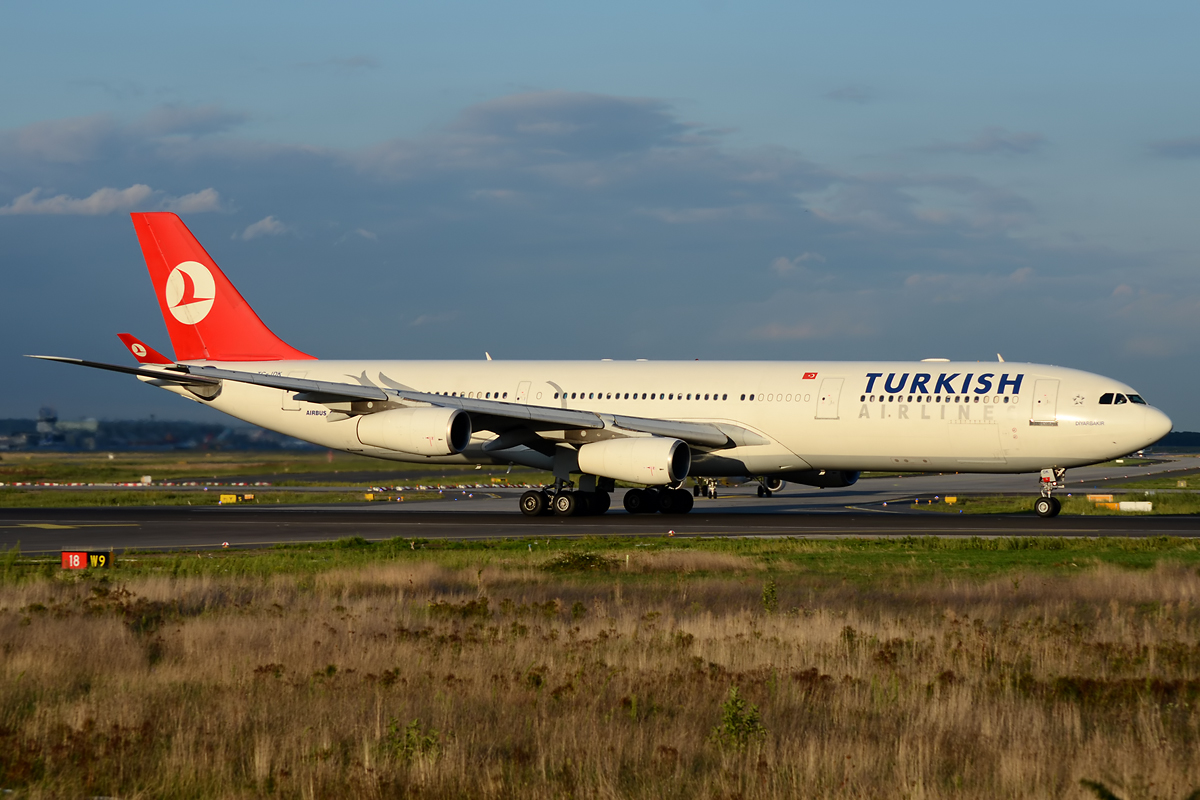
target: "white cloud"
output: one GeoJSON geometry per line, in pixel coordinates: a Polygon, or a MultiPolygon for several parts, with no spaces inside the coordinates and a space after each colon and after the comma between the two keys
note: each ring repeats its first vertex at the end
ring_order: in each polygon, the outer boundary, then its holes
{"type": "Polygon", "coordinates": [[[792,259],[781,257],[775,259],[770,263],[770,268],[782,277],[805,269],[803,266],[806,262],[814,262],[823,263],[826,261],[825,257],[818,253],[806,252],[792,259]]]}
{"type": "MultiPolygon", "coordinates": [[[[131,211],[144,206],[151,197],[162,193],[144,184],[136,184],[125,189],[105,187],[84,198],[75,198],[65,194],[43,197],[41,187],[37,187],[15,199],[9,204],[0,208],[0,215],[89,215],[94,216],[123,211],[131,211]]],[[[219,193],[212,187],[178,197],[166,196],[161,202],[161,207],[166,210],[182,213],[199,213],[220,210],[219,193]]]]}
{"type": "Polygon", "coordinates": [[[211,187],[200,191],[173,198],[167,198],[163,204],[164,209],[178,213],[195,213],[212,212],[221,210],[219,193],[211,187]]]}
{"type": "Polygon", "coordinates": [[[102,188],[85,198],[74,198],[65,194],[41,198],[42,187],[37,187],[15,199],[12,203],[0,208],[0,215],[102,215],[118,211],[132,210],[142,204],[154,194],[154,190],[143,184],[136,184],[125,189],[102,188]]]}
{"type": "Polygon", "coordinates": [[[377,235],[373,232],[363,228],[359,228],[355,230],[356,234],[366,239],[374,241],[378,239],[377,235]]]}
{"type": "Polygon", "coordinates": [[[262,236],[276,236],[287,232],[291,229],[285,224],[276,219],[274,216],[268,216],[263,219],[250,225],[242,231],[240,235],[235,235],[235,238],[239,238],[243,240],[250,240],[262,236]]]}
{"type": "Polygon", "coordinates": [[[458,315],[457,312],[442,312],[444,313],[424,314],[419,316],[409,323],[410,327],[418,327],[431,324],[440,324],[450,322],[456,319],[458,315]]]}

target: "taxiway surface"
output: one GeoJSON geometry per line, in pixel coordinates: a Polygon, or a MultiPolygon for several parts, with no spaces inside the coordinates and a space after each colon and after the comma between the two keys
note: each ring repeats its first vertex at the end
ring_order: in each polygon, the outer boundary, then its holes
{"type": "MultiPolygon", "coordinates": [[[[526,519],[516,510],[520,490],[447,490],[441,501],[323,506],[181,506],[48,509],[0,509],[0,547],[19,545],[25,553],[52,553],[64,549],[162,550],[268,546],[273,544],[326,541],[355,535],[372,541],[392,538],[469,540],[550,536],[661,536],[673,531],[677,536],[797,536],[816,537],[910,535],[969,536],[1200,536],[1200,518],[1187,516],[1067,517],[1045,520],[1025,515],[976,515],[912,511],[913,500],[984,492],[1036,493],[1036,475],[925,475],[864,480],[846,489],[821,490],[792,486],[770,498],[758,498],[752,486],[725,491],[717,500],[698,499],[694,511],[686,516],[630,515],[620,509],[620,496],[614,498],[614,510],[600,517],[526,519]]],[[[1140,467],[1087,468],[1070,472],[1067,492],[1091,491],[1141,477],[1186,475],[1200,468],[1200,458],[1186,458],[1140,467]]]]}

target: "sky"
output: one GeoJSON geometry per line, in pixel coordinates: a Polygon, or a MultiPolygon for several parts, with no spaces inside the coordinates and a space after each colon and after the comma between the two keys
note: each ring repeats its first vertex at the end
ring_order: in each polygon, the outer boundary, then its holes
{"type": "Polygon", "coordinates": [[[1192,3],[661,3],[570,4],[520,0],[508,3],[213,3],[8,4],[0,36],[0,417],[28,417],[49,404],[63,417],[217,419],[220,414],[130,380],[21,358],[37,352],[124,363],[129,357],[114,334],[128,330],[169,354],[169,344],[128,216],[131,211],[176,210],[267,324],[294,347],[325,358],[598,358],[823,360],[942,358],[1050,363],[1097,372],[1131,384],[1183,429],[1200,430],[1195,346],[1200,332],[1200,48],[1200,6],[1192,3]]]}

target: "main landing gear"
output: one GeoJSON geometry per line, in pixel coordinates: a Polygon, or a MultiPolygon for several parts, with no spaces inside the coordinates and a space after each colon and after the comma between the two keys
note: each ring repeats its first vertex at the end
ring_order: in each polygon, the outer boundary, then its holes
{"type": "Polygon", "coordinates": [[[652,487],[644,489],[632,489],[626,492],[623,502],[625,510],[631,514],[642,514],[659,512],[665,514],[685,514],[691,511],[694,503],[692,494],[683,488],[652,487]]]}
{"type": "Polygon", "coordinates": [[[708,478],[698,478],[693,488],[693,497],[706,497],[709,499],[717,499],[717,484],[716,480],[708,478]]]}
{"type": "Polygon", "coordinates": [[[553,491],[546,489],[526,491],[520,498],[520,507],[523,514],[530,517],[551,515],[560,516],[579,516],[604,514],[610,509],[611,497],[608,491],[598,488],[593,491],[573,491],[570,484],[553,486],[553,491]]]}
{"type": "MultiPolygon", "coordinates": [[[[594,491],[574,491],[568,487],[556,487],[557,491],[547,489],[526,491],[520,498],[520,507],[523,514],[531,517],[552,515],[557,516],[583,516],[604,514],[610,509],[611,497],[608,491],[598,489],[594,491]]],[[[693,497],[687,490],[662,487],[652,487],[645,489],[632,489],[626,492],[623,503],[625,510],[632,514],[658,513],[671,514],[686,514],[693,508],[693,497]]]]}
{"type": "Polygon", "coordinates": [[[1052,469],[1042,469],[1041,474],[1041,496],[1035,501],[1034,510],[1039,517],[1046,518],[1056,517],[1061,512],[1061,502],[1052,496],[1053,490],[1065,487],[1065,468],[1054,468],[1052,469]]]}

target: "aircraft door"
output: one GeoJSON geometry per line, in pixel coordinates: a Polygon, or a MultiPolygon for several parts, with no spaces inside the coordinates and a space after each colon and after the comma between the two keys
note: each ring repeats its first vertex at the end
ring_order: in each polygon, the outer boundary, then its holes
{"type": "Polygon", "coordinates": [[[1036,381],[1035,385],[1033,402],[1032,421],[1039,422],[1056,422],[1056,412],[1057,396],[1060,382],[1056,379],[1043,379],[1036,381]]]}
{"type": "MultiPolygon", "coordinates": [[[[300,411],[300,402],[293,398],[295,392],[290,390],[282,390],[281,410],[290,411],[300,411]]],[[[303,372],[289,372],[286,377],[293,378],[305,378],[307,374],[307,370],[303,372]]]]}
{"type": "Polygon", "coordinates": [[[844,378],[826,378],[822,381],[816,413],[816,419],[838,419],[840,395],[844,378]]]}
{"type": "Polygon", "coordinates": [[[530,381],[523,381],[519,383],[516,395],[515,402],[525,404],[528,400],[528,396],[531,383],[530,381]]]}

